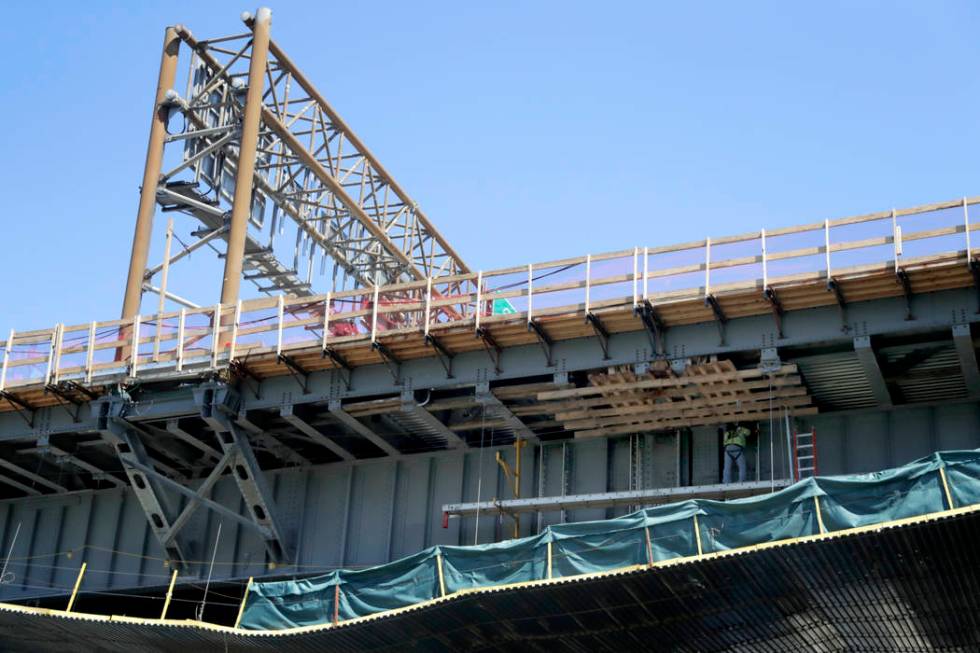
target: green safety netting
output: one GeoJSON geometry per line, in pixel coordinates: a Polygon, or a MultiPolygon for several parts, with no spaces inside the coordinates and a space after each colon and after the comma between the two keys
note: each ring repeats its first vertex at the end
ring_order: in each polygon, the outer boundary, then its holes
{"type": "Polygon", "coordinates": [[[275,630],[335,622],[409,606],[461,590],[578,575],[738,548],[769,542],[869,525],[980,503],[980,450],[940,452],[898,468],[873,473],[810,478],[771,494],[727,501],[697,499],[643,509],[620,518],[549,526],[537,535],[491,544],[468,546],[436,546],[391,563],[360,570],[340,570],[311,578],[250,584],[239,627],[252,630],[275,630]]]}

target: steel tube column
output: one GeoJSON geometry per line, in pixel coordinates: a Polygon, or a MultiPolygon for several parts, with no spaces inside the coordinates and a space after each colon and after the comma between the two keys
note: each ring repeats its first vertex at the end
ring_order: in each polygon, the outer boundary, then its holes
{"type": "Polygon", "coordinates": [[[258,135],[259,131],[270,36],[271,10],[267,8],[259,8],[253,24],[253,33],[246,99],[243,118],[230,228],[220,301],[224,306],[238,302],[243,266],[243,259],[252,199],[253,183],[258,135]]]}
{"type": "Polygon", "coordinates": [[[139,313],[152,229],[153,218],[156,208],[156,191],[161,172],[168,111],[164,105],[167,93],[174,87],[180,40],[175,27],[167,27],[165,34],[145,165],[126,287],[121,315],[123,319],[130,319],[139,313]]]}

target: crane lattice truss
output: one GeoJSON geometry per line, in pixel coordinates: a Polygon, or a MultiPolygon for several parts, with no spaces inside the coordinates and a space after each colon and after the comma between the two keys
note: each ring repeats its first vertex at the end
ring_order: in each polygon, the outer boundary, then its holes
{"type": "MultiPolygon", "coordinates": [[[[254,282],[262,292],[303,296],[312,293],[313,274],[330,274],[334,290],[379,285],[469,272],[466,266],[413,201],[276,43],[269,40],[262,81],[260,117],[242,277],[254,282]]],[[[178,163],[160,173],[155,200],[167,210],[176,210],[195,216],[205,225],[195,246],[219,237],[227,239],[233,206],[254,40],[253,32],[200,41],[185,27],[177,26],[175,35],[191,50],[187,86],[183,94],[168,89],[162,104],[169,116],[163,161],[174,161],[173,148],[180,148],[178,163]]],[[[144,288],[148,288],[161,265],[144,274],[144,288]]],[[[247,25],[254,29],[255,19],[246,18],[247,25]]]]}

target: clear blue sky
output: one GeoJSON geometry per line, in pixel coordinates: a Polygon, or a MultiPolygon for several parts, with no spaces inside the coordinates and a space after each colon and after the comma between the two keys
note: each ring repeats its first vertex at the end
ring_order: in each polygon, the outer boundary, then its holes
{"type": "MultiPolygon", "coordinates": [[[[805,8],[798,3],[392,2],[354,3],[275,1],[272,33],[426,212],[473,269],[483,269],[643,245],[666,244],[980,193],[980,75],[979,6],[971,3],[822,2],[805,8]]],[[[6,5],[0,31],[6,62],[0,84],[0,189],[3,193],[0,330],[117,318],[123,291],[163,29],[166,24],[185,23],[200,37],[239,32],[242,2],[26,2],[6,5]]]]}

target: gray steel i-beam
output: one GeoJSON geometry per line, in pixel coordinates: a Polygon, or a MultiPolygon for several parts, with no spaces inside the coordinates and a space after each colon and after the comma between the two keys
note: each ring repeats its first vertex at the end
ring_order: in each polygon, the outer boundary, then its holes
{"type": "Polygon", "coordinates": [[[980,373],[970,325],[966,324],[957,324],[952,327],[953,340],[968,393],[971,398],[976,399],[980,398],[980,373]]]}
{"type": "Polygon", "coordinates": [[[870,336],[860,336],[853,339],[855,352],[876,400],[881,407],[890,407],[893,403],[892,398],[872,344],[870,336]]]}
{"type": "Polygon", "coordinates": [[[243,116],[230,227],[220,300],[225,306],[238,302],[242,272],[245,243],[252,204],[253,180],[260,122],[262,111],[263,94],[270,38],[271,10],[267,8],[259,8],[252,26],[253,34],[245,105],[243,116]]]}
{"type": "Polygon", "coordinates": [[[167,126],[168,110],[166,105],[167,93],[174,87],[180,41],[176,28],[169,26],[166,30],[155,98],[138,210],[126,287],[121,315],[124,320],[139,314],[143,287],[144,275],[148,259],[153,219],[156,208],[156,191],[161,171],[167,126]]]}

